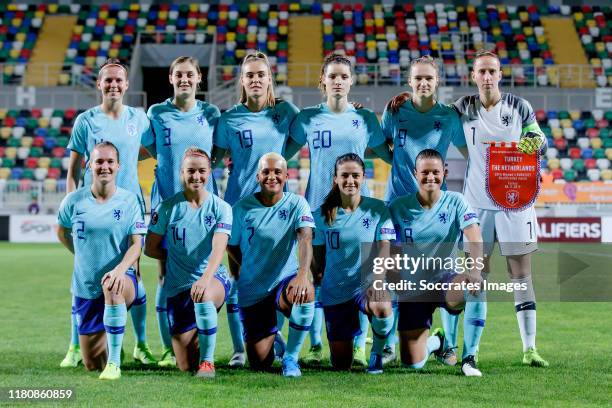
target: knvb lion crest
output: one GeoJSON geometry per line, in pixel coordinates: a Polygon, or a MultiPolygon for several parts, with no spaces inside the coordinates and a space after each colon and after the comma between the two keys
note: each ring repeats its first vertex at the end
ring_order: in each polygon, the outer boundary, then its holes
{"type": "Polygon", "coordinates": [[[287,220],[288,214],[288,210],[284,209],[281,209],[278,214],[280,219],[283,220],[287,220]]]}
{"type": "Polygon", "coordinates": [[[447,213],[443,212],[443,213],[438,214],[438,219],[440,223],[445,224],[450,220],[450,215],[447,213]]]}
{"type": "Polygon", "coordinates": [[[136,127],[134,124],[130,123],[131,124],[128,124],[126,129],[129,136],[133,137],[134,136],[135,136],[137,132],[136,127]]]}
{"type": "Polygon", "coordinates": [[[372,218],[371,218],[367,217],[369,218],[364,218],[362,221],[362,225],[365,229],[369,229],[371,226],[373,222],[372,218]]]}
{"type": "Polygon", "coordinates": [[[214,215],[206,215],[204,220],[205,224],[207,227],[211,227],[215,220],[213,216],[214,215]]]}
{"type": "Polygon", "coordinates": [[[117,221],[121,219],[122,211],[120,209],[116,209],[114,210],[113,211],[113,216],[117,221]]]}
{"type": "Polygon", "coordinates": [[[519,192],[515,190],[510,190],[506,192],[506,203],[510,206],[515,206],[519,201],[519,192]]]}

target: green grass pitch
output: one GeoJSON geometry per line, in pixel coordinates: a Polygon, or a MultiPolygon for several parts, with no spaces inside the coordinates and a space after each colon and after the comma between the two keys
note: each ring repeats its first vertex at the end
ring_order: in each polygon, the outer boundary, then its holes
{"type": "MultiPolygon", "coordinates": [[[[582,303],[538,302],[538,349],[552,365],[547,370],[521,366],[521,344],[513,306],[511,302],[491,302],[480,350],[480,367],[484,374],[482,379],[462,377],[458,367],[444,367],[431,360],[423,371],[416,373],[392,367],[379,376],[369,376],[357,369],[350,373],[330,371],[328,362],[321,368],[304,368],[301,379],[285,379],[280,374],[260,373],[225,368],[232,350],[224,311],[220,314],[217,350],[217,379],[202,380],[175,370],[143,369],[130,362],[134,339],[129,321],[124,344],[127,357],[121,381],[109,383],[97,379],[98,373],[86,372],[82,366],[77,369],[60,369],[59,364],[66,350],[69,338],[70,280],[72,257],[58,245],[24,245],[0,243],[0,275],[2,283],[0,361],[0,387],[73,387],[77,400],[54,405],[97,406],[264,406],[333,406],[350,407],[373,406],[379,407],[414,406],[609,406],[612,400],[612,360],[610,356],[612,303],[582,303]]],[[[143,257],[143,273],[148,295],[148,338],[153,350],[159,355],[160,347],[154,311],[155,281],[155,262],[143,257]]],[[[542,251],[534,262],[534,274],[554,261],[552,251],[542,251]]],[[[503,269],[503,260],[497,255],[494,268],[503,269]]]]}

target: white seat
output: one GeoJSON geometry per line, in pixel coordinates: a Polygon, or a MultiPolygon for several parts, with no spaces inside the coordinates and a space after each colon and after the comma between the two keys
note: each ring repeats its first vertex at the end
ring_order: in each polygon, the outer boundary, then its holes
{"type": "Polygon", "coordinates": [[[587,172],[587,177],[588,177],[590,181],[599,181],[601,177],[601,171],[598,169],[588,169],[587,172]]]}
{"type": "Polygon", "coordinates": [[[577,139],[577,144],[581,149],[585,149],[589,147],[590,147],[590,142],[589,138],[583,137],[581,137],[577,139]]]}
{"type": "Polygon", "coordinates": [[[23,137],[25,133],[25,128],[21,127],[13,127],[12,130],[12,134],[13,138],[15,138],[19,139],[23,137]]]}
{"type": "Polygon", "coordinates": [[[48,172],[48,169],[46,168],[42,168],[38,167],[40,168],[36,168],[34,172],[34,176],[37,181],[42,181],[45,179],[48,172]]]}
{"type": "Polygon", "coordinates": [[[553,147],[549,147],[546,152],[546,156],[548,160],[559,157],[558,156],[558,151],[557,149],[553,147]]]}
{"type": "Polygon", "coordinates": [[[568,170],[572,168],[572,160],[573,159],[565,157],[567,158],[562,158],[560,161],[560,165],[563,170],[568,170]]]}
{"type": "Polygon", "coordinates": [[[574,128],[570,127],[566,128],[564,128],[563,131],[564,137],[569,140],[571,140],[575,139],[576,135],[576,131],[574,128]]]}
{"type": "Polygon", "coordinates": [[[610,167],[610,160],[606,158],[599,158],[601,159],[597,159],[596,163],[598,168],[601,170],[609,169],[610,167]]]}
{"type": "Polygon", "coordinates": [[[19,147],[17,150],[17,158],[21,159],[19,160],[24,160],[28,157],[30,152],[30,148],[28,147],[19,147]]]}

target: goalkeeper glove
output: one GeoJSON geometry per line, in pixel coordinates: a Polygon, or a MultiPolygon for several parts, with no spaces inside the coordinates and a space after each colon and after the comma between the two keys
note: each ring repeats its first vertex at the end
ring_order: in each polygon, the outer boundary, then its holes
{"type": "Polygon", "coordinates": [[[529,132],[521,137],[517,147],[520,152],[527,154],[532,154],[540,150],[544,142],[542,136],[534,132],[529,132]]]}

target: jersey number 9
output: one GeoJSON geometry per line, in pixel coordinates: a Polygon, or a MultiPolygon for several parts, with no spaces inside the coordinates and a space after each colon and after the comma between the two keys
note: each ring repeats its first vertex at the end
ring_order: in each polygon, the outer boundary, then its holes
{"type": "Polygon", "coordinates": [[[405,144],[407,136],[407,129],[399,129],[398,134],[398,145],[399,147],[403,147],[405,144]]]}

